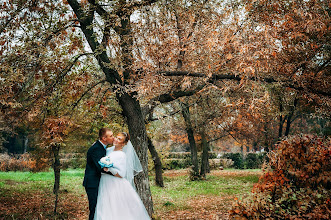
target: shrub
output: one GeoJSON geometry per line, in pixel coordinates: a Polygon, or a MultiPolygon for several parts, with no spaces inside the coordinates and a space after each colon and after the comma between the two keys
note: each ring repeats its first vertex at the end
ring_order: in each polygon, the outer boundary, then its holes
{"type": "Polygon", "coordinates": [[[0,154],[0,171],[35,171],[37,167],[37,163],[35,159],[32,158],[30,154],[26,153],[21,155],[15,156],[11,156],[7,154],[0,154]]]}
{"type": "Polygon", "coordinates": [[[225,168],[229,168],[229,167],[233,166],[233,161],[231,159],[227,159],[221,158],[219,159],[209,159],[209,165],[210,169],[219,169],[221,167],[225,168]]]}
{"type": "Polygon", "coordinates": [[[72,168],[73,169],[85,168],[86,164],[86,159],[84,158],[72,158],[70,159],[60,159],[61,164],[61,168],[64,169],[72,168]]]}
{"type": "Polygon", "coordinates": [[[239,169],[244,169],[244,161],[243,157],[241,153],[225,153],[223,156],[223,158],[230,159],[234,162],[233,165],[234,168],[239,169]]]}
{"type": "Polygon", "coordinates": [[[86,164],[86,158],[85,154],[77,153],[62,153],[61,156],[61,160],[60,158],[61,164],[61,168],[64,169],[72,168],[73,169],[81,168],[85,168],[86,164]]]}
{"type": "Polygon", "coordinates": [[[331,219],[331,147],[330,140],[324,140],[315,136],[295,136],[282,141],[276,146],[276,150],[268,153],[269,163],[264,175],[260,178],[259,183],[254,186],[252,198],[248,200],[237,202],[230,212],[231,217],[237,219],[319,219],[331,219]]]}
{"type": "Polygon", "coordinates": [[[245,158],[244,164],[246,169],[256,169],[261,168],[264,161],[264,159],[266,154],[262,153],[248,153],[245,158]]]}
{"type": "MultiPolygon", "coordinates": [[[[167,157],[166,155],[167,159],[171,159],[175,158],[180,159],[186,159],[191,158],[191,153],[189,152],[168,152],[167,157]]],[[[209,152],[209,159],[213,159],[217,158],[217,154],[214,152],[209,152]]],[[[202,152],[198,152],[198,158],[200,158],[202,154],[202,152]]]]}
{"type": "Polygon", "coordinates": [[[185,159],[164,159],[163,162],[164,162],[163,167],[165,169],[182,169],[187,168],[191,166],[191,159],[189,158],[185,159]]]}
{"type": "Polygon", "coordinates": [[[191,156],[190,152],[168,152],[168,154],[166,156],[167,159],[186,159],[191,157],[191,156]]]}
{"type": "Polygon", "coordinates": [[[221,158],[220,161],[220,166],[222,166],[224,168],[229,168],[233,166],[234,165],[234,161],[231,159],[227,159],[221,158]]]}
{"type": "Polygon", "coordinates": [[[213,152],[209,152],[209,159],[216,159],[217,157],[217,153],[213,152]]]}

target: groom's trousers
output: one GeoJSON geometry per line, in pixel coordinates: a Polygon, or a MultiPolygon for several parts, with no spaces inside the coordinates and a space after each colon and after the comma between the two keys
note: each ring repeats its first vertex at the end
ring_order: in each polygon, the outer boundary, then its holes
{"type": "Polygon", "coordinates": [[[94,219],[94,215],[97,202],[98,190],[98,188],[88,188],[86,187],[85,189],[88,197],[89,205],[89,212],[90,210],[89,216],[89,220],[93,220],[94,219]]]}

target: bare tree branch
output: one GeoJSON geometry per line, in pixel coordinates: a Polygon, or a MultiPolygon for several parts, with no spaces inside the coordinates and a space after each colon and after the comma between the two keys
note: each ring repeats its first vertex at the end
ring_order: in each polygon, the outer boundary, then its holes
{"type": "Polygon", "coordinates": [[[77,0],[68,0],[68,2],[71,7],[74,11],[81,25],[81,28],[87,40],[89,45],[94,53],[97,60],[102,70],[105,74],[106,75],[106,79],[109,83],[113,85],[118,83],[121,84],[122,80],[118,72],[113,68],[111,68],[111,63],[108,56],[106,52],[98,42],[96,38],[96,36],[92,28],[92,24],[95,7],[95,6],[91,4],[90,11],[89,9],[87,16],[84,12],[81,6],[78,2],[77,0]]]}
{"type": "Polygon", "coordinates": [[[87,90],[85,90],[85,91],[80,97],[72,106],[71,112],[72,111],[75,109],[75,108],[86,94],[90,91],[95,87],[100,84],[106,82],[106,80],[103,80],[99,81],[89,86],[87,90]]]}
{"type": "Polygon", "coordinates": [[[226,79],[231,80],[240,81],[244,79],[269,83],[280,83],[285,87],[291,88],[300,91],[306,91],[315,94],[331,97],[331,92],[329,91],[322,91],[312,86],[308,87],[304,87],[295,82],[289,80],[287,81],[277,80],[271,77],[260,78],[254,77],[248,77],[246,76],[242,77],[238,75],[228,74],[214,74],[210,77],[206,76],[208,75],[204,73],[193,72],[183,71],[161,71],[157,73],[164,76],[185,76],[203,78],[209,78],[208,82],[210,83],[214,83],[218,80],[222,80],[226,79]]]}

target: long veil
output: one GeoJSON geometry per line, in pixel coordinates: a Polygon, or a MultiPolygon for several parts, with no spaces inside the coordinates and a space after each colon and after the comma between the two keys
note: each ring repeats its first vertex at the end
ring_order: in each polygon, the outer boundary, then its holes
{"type": "Polygon", "coordinates": [[[134,176],[143,171],[142,166],[138,157],[136,153],[130,140],[129,140],[127,144],[123,147],[123,151],[126,155],[126,161],[127,167],[126,176],[125,178],[130,182],[134,189],[136,189],[135,187],[134,180],[134,176]]]}

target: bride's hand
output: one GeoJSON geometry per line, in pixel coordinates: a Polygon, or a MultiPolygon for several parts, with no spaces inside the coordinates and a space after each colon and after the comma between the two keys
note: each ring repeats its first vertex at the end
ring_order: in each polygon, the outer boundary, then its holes
{"type": "Polygon", "coordinates": [[[104,167],[103,170],[106,172],[108,172],[108,168],[104,167]]]}
{"type": "Polygon", "coordinates": [[[122,178],[117,172],[114,176],[121,178],[122,178]]]}

